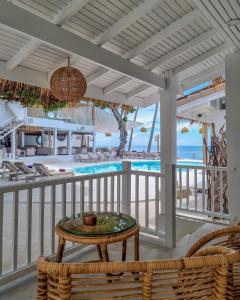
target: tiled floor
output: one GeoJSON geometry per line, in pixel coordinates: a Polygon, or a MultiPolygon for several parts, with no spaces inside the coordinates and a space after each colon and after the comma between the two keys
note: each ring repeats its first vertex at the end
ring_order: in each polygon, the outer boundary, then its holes
{"type": "MultiPolygon", "coordinates": [[[[199,228],[191,235],[187,235],[178,241],[176,248],[172,249],[163,248],[153,244],[141,242],[140,245],[140,256],[141,260],[150,260],[180,257],[184,255],[189,247],[197,240],[209,232],[216,229],[220,228],[220,225],[205,224],[199,228]]],[[[33,273],[19,280],[7,285],[0,289],[0,300],[25,300],[36,299],[36,278],[35,273],[33,273]]],[[[95,250],[91,250],[84,253],[75,255],[68,258],[67,260],[76,262],[82,260],[88,261],[97,258],[97,254],[95,250]]],[[[119,245],[115,244],[110,247],[110,254],[112,260],[119,260],[119,245]]],[[[130,241],[128,249],[129,254],[128,259],[131,260],[132,247],[132,243],[130,241]]]]}

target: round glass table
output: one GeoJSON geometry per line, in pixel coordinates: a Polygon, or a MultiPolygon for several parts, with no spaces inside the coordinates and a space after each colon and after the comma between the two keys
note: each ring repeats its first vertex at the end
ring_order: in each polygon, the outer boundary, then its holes
{"type": "Polygon", "coordinates": [[[139,259],[139,226],[136,222],[136,220],[127,214],[119,213],[102,212],[95,214],[97,218],[96,225],[85,225],[83,221],[83,215],[78,214],[78,215],[71,218],[67,217],[59,221],[55,229],[59,239],[56,261],[61,262],[66,241],[68,241],[80,244],[93,244],[97,246],[98,253],[100,262],[101,261],[109,262],[109,258],[107,245],[113,243],[122,242],[122,261],[126,261],[127,241],[130,237],[134,237],[134,258],[137,262],[139,259]]]}

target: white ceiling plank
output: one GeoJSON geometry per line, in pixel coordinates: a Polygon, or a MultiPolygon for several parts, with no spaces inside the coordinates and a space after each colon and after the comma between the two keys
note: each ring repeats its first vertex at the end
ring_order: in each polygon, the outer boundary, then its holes
{"type": "Polygon", "coordinates": [[[87,84],[90,85],[88,84],[93,84],[96,80],[105,74],[109,71],[109,69],[102,67],[100,67],[96,72],[90,75],[87,79],[87,84]]]}
{"type": "Polygon", "coordinates": [[[52,20],[52,23],[60,25],[62,25],[67,21],[73,16],[78,13],[79,10],[86,5],[89,1],[90,0],[73,0],[65,6],[52,20]]]}
{"type": "Polygon", "coordinates": [[[13,69],[24,60],[27,56],[31,54],[31,52],[35,50],[41,43],[42,42],[35,38],[33,39],[32,39],[26,44],[10,59],[6,62],[6,68],[9,72],[10,71],[13,69]]]}
{"type": "Polygon", "coordinates": [[[125,76],[123,77],[122,77],[111,84],[109,85],[103,90],[105,95],[106,95],[114,91],[123,85],[133,79],[130,78],[125,76]]]}
{"type": "Polygon", "coordinates": [[[220,76],[224,76],[225,74],[225,64],[223,63],[211,68],[209,68],[201,72],[187,78],[181,81],[181,85],[183,85],[185,90],[188,89],[192,88],[198,85],[203,83],[214,79],[220,76]]]}
{"type": "Polygon", "coordinates": [[[117,55],[90,42],[43,19],[5,1],[1,2],[0,17],[0,23],[32,37],[36,38],[45,43],[67,52],[87,59],[107,68],[117,71],[123,74],[154,86],[164,89],[166,85],[166,81],[163,77],[153,73],[124,59],[117,55]]]}
{"type": "Polygon", "coordinates": [[[206,16],[206,17],[218,31],[221,36],[228,42],[230,43],[233,48],[234,49],[238,48],[237,47],[235,43],[236,42],[231,39],[232,34],[231,30],[226,26],[223,28],[216,18],[214,18],[212,14],[205,6],[200,0],[192,0],[193,2],[202,14],[206,16]]]}
{"type": "MultiPolygon", "coordinates": [[[[6,69],[10,71],[11,70],[13,69],[18,65],[26,58],[36,49],[37,49],[41,43],[40,39],[32,38],[29,42],[20,49],[6,64],[6,69]]],[[[52,23],[60,25],[62,24],[84,6],[89,0],[72,0],[71,2],[62,9],[52,21],[52,23]]]]}
{"type": "Polygon", "coordinates": [[[128,93],[127,96],[128,99],[133,97],[148,89],[149,89],[153,86],[147,85],[149,84],[145,84],[141,86],[128,93]]]}
{"type": "Polygon", "coordinates": [[[31,69],[27,69],[24,67],[18,66],[12,70],[10,71],[6,69],[6,63],[4,62],[0,62],[0,78],[8,80],[15,81],[35,86],[44,87],[48,87],[48,82],[47,73],[39,72],[41,71],[36,71],[31,69]]]}
{"type": "Polygon", "coordinates": [[[217,54],[218,53],[222,52],[229,48],[229,44],[228,43],[224,43],[222,44],[199,56],[198,56],[192,60],[184,64],[179,66],[174,69],[174,73],[176,74],[180,73],[189,68],[211,57],[217,54]]]}
{"type": "Polygon", "coordinates": [[[214,28],[200,35],[172,51],[171,51],[152,62],[147,65],[146,68],[150,70],[153,70],[158,67],[173,59],[184,52],[192,49],[204,41],[209,39],[217,34],[217,30],[214,28]]]}
{"type": "MultiPolygon", "coordinates": [[[[48,73],[48,79],[49,81],[51,77],[55,70],[56,70],[61,67],[68,66],[68,59],[67,57],[64,61],[55,68],[48,73]]],[[[77,63],[79,61],[79,57],[74,55],[72,55],[70,56],[69,65],[72,67],[74,67],[77,63]]]]}
{"type": "Polygon", "coordinates": [[[95,38],[93,42],[99,45],[105,44],[103,43],[110,40],[113,38],[132,24],[138,19],[145,15],[147,13],[151,10],[158,5],[160,5],[163,0],[146,0],[122,18],[116,23],[111,27],[104,32],[102,34],[95,38]]]}
{"type": "Polygon", "coordinates": [[[124,55],[123,54],[123,58],[127,59],[131,59],[135,57],[153,46],[158,43],[162,40],[166,38],[173,33],[187,25],[193,20],[198,17],[199,17],[199,12],[196,10],[194,10],[180,18],[147,40],[138,46],[128,52],[124,55]]]}

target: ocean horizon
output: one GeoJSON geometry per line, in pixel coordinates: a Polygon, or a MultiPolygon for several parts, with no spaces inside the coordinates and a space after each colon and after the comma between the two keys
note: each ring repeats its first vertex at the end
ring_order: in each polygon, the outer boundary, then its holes
{"type": "MultiPolygon", "coordinates": [[[[203,157],[202,152],[203,147],[201,146],[177,146],[177,157],[180,158],[193,159],[202,160],[203,157]]],[[[147,151],[147,145],[132,145],[131,151],[147,151]]],[[[158,146],[154,145],[151,148],[152,153],[157,151],[157,147],[158,146]]]]}

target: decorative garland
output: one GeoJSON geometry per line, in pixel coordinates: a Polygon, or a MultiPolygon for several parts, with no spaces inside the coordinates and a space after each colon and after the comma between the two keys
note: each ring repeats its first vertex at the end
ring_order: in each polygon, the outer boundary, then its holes
{"type": "Polygon", "coordinates": [[[91,104],[102,109],[116,107],[114,108],[121,107],[125,111],[130,112],[134,111],[134,107],[127,105],[122,105],[105,101],[105,100],[87,97],[83,96],[82,99],[79,99],[79,102],[71,102],[61,101],[54,96],[49,89],[37,87],[22,83],[12,81],[3,79],[0,79],[0,99],[10,101],[15,101],[20,103],[26,107],[39,107],[43,108],[45,112],[54,111],[63,108],[68,107],[72,107],[80,105],[87,105],[91,104]]]}

